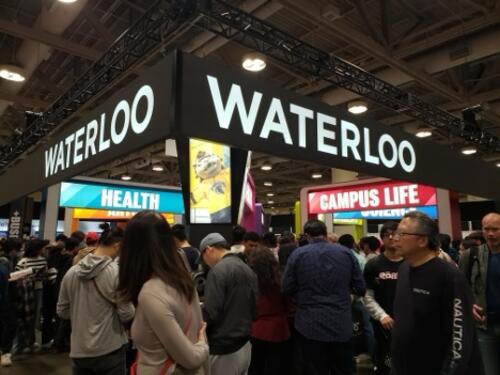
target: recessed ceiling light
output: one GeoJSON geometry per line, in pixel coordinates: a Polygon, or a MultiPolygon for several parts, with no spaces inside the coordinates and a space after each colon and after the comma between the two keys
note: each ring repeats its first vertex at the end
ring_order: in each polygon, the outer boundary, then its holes
{"type": "Polygon", "coordinates": [[[267,193],[266,195],[269,197],[273,197],[274,195],[274,193],[267,193]]]}
{"type": "Polygon", "coordinates": [[[265,163],[261,165],[260,169],[264,171],[268,171],[272,170],[273,167],[272,166],[270,163],[265,163]]]}
{"type": "Polygon", "coordinates": [[[271,205],[272,204],[274,204],[274,201],[273,200],[269,200],[267,203],[271,205]]]}
{"type": "Polygon", "coordinates": [[[477,153],[477,148],[474,146],[468,146],[461,149],[462,154],[467,155],[471,155],[477,153]]]}
{"type": "Polygon", "coordinates": [[[367,103],[361,100],[356,100],[358,101],[355,101],[348,103],[348,111],[353,114],[360,114],[366,112],[368,108],[367,105],[367,103]]]}
{"type": "Polygon", "coordinates": [[[314,173],[310,176],[314,179],[320,179],[324,176],[320,173],[314,173]]]}
{"type": "Polygon", "coordinates": [[[500,167],[500,162],[497,162],[496,165],[496,167],[500,167]]]}
{"type": "Polygon", "coordinates": [[[265,183],[264,181],[264,186],[271,187],[273,186],[273,183],[268,181],[266,181],[265,183]]]}
{"type": "Polygon", "coordinates": [[[419,128],[416,133],[415,136],[419,138],[424,138],[432,136],[432,132],[430,128],[419,128]]]}
{"type": "Polygon", "coordinates": [[[132,176],[126,173],[127,174],[123,174],[121,177],[121,180],[126,181],[130,181],[132,178],[132,176]]]}
{"type": "Polygon", "coordinates": [[[0,77],[10,81],[21,82],[25,80],[25,70],[20,67],[16,65],[12,64],[1,64],[0,67],[0,77]]]}
{"type": "Polygon", "coordinates": [[[164,169],[162,165],[160,164],[155,164],[152,166],[152,170],[157,172],[161,172],[165,170],[164,169]]]}
{"type": "Polygon", "coordinates": [[[72,3],[78,1],[76,0],[58,0],[59,2],[66,3],[72,3]]]}
{"type": "Polygon", "coordinates": [[[262,53],[254,52],[250,52],[252,53],[244,54],[242,62],[242,66],[245,70],[253,72],[258,72],[263,70],[266,66],[266,57],[262,53]]]}

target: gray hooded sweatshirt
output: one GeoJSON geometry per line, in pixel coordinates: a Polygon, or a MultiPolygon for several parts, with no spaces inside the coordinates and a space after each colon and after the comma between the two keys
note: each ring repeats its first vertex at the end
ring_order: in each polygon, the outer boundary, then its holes
{"type": "Polygon", "coordinates": [[[108,354],[118,349],[127,342],[127,336],[121,322],[127,322],[133,319],[135,312],[133,304],[129,302],[125,302],[117,298],[116,291],[118,280],[118,263],[108,257],[89,254],[67,272],[63,279],[57,306],[57,314],[63,319],[71,319],[72,332],[71,337],[71,347],[70,358],[87,358],[96,357],[108,354]],[[97,289],[93,279],[102,294],[102,296],[97,289]]]}

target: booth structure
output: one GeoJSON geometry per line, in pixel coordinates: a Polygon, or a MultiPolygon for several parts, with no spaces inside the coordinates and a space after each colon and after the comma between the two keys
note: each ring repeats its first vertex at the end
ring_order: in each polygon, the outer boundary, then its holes
{"type": "MultiPolygon", "coordinates": [[[[457,199],[450,198],[446,190],[440,189],[425,185],[377,178],[365,180],[310,187],[301,189],[300,216],[302,226],[309,218],[318,217],[324,220],[331,231],[341,234],[348,233],[359,239],[363,234],[370,233],[367,226],[368,220],[400,220],[407,212],[417,210],[426,214],[433,219],[437,219],[442,233],[450,233],[456,238],[460,236],[459,208],[457,199]]],[[[378,233],[378,229],[372,233],[378,233]]]]}
{"type": "Polygon", "coordinates": [[[125,223],[140,210],[148,209],[160,212],[170,224],[183,223],[184,205],[181,188],[133,183],[121,183],[117,181],[113,181],[80,177],[60,184],[60,192],[58,206],[66,208],[65,221],[66,232],[72,232],[77,230],[101,232],[98,225],[102,221],[125,223]]]}
{"type": "Polygon", "coordinates": [[[419,139],[396,128],[357,118],[342,110],[327,105],[314,98],[301,96],[260,79],[251,74],[228,68],[178,51],[174,51],[140,73],[124,87],[118,88],[90,111],[83,114],[0,176],[0,204],[14,202],[32,192],[47,188],[147,146],[168,139],[175,139],[179,161],[185,216],[193,242],[207,232],[216,231],[228,234],[241,215],[240,209],[249,149],[289,159],[305,160],[329,167],[357,171],[365,174],[452,190],[500,200],[500,173],[496,167],[478,159],[464,156],[446,146],[419,139]],[[225,156],[189,152],[193,149],[192,139],[217,143],[225,156]],[[204,193],[225,195],[224,201],[212,209],[196,206],[206,197],[204,193]],[[488,176],[488,183],[477,183],[476,179],[463,176],[488,176]],[[198,196],[196,190],[199,185],[204,186],[198,196]]]}

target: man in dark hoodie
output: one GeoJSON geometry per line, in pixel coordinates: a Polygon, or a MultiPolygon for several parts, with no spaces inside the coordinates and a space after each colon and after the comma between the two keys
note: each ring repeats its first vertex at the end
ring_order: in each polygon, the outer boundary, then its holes
{"type": "Polygon", "coordinates": [[[76,265],[71,268],[63,278],[57,308],[58,315],[63,319],[71,319],[71,349],[70,356],[73,361],[73,371],[74,375],[92,374],[125,375],[126,371],[125,358],[125,346],[128,341],[122,323],[128,322],[133,319],[135,311],[134,307],[131,303],[123,301],[116,293],[116,288],[118,281],[118,265],[115,259],[118,255],[120,243],[124,233],[120,230],[112,230],[100,238],[98,246],[94,253],[89,254],[76,265]]]}
{"type": "Polygon", "coordinates": [[[205,287],[205,304],[203,308],[203,316],[207,324],[207,333],[210,350],[210,365],[212,374],[236,375],[245,374],[248,370],[250,364],[251,350],[250,338],[252,322],[256,315],[256,305],[258,289],[257,276],[238,254],[231,253],[228,249],[227,243],[224,237],[218,233],[210,233],[200,243],[201,256],[203,260],[210,268],[205,287]]]}

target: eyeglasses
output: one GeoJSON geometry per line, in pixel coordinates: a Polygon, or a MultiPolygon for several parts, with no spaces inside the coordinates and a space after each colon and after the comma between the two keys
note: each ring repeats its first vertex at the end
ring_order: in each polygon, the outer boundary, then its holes
{"type": "Polygon", "coordinates": [[[421,233],[417,233],[405,232],[395,231],[391,236],[396,239],[396,238],[400,238],[405,237],[410,235],[421,236],[427,236],[427,234],[421,233]]]}

